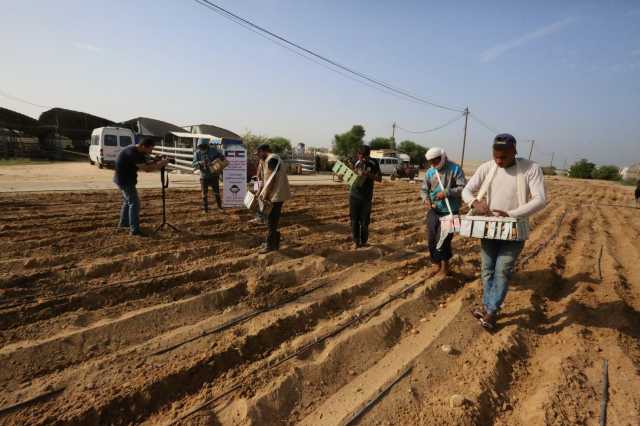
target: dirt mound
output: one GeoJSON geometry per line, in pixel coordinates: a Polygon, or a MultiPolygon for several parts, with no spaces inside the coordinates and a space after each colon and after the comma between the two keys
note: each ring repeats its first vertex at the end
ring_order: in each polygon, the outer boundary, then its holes
{"type": "MultiPolygon", "coordinates": [[[[533,218],[534,229],[521,257],[496,333],[484,333],[468,311],[481,300],[478,245],[473,239],[454,238],[453,278],[438,279],[429,275],[430,260],[425,252],[424,212],[414,184],[388,181],[377,187],[372,215],[371,248],[354,250],[349,236],[348,201],[345,187],[299,187],[281,220],[282,251],[259,256],[255,254],[266,230],[248,225],[248,211],[200,213],[197,191],[170,190],[168,218],[184,233],[155,235],[145,239],[133,239],[115,228],[120,200],[117,192],[0,194],[0,220],[0,364],[10,367],[0,369],[0,422],[4,424],[319,424],[596,424],[600,408],[603,360],[609,360],[609,424],[640,424],[640,242],[640,215],[631,206],[632,191],[620,186],[554,178],[549,179],[550,206],[533,218]]],[[[160,221],[160,202],[156,190],[142,190],[142,224],[150,227],[160,221]]]]}

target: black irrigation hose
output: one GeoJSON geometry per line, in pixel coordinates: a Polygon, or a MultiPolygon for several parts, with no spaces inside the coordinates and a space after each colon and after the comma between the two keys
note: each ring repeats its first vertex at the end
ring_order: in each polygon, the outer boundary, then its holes
{"type": "Polygon", "coordinates": [[[54,396],[64,391],[67,388],[64,386],[59,388],[47,391],[30,398],[11,405],[0,408],[0,416],[2,416],[25,406],[54,396]]]}
{"type": "MultiPolygon", "coordinates": [[[[340,325],[333,330],[315,339],[311,342],[299,348],[290,354],[272,364],[267,366],[259,371],[269,370],[277,367],[289,360],[296,357],[328,339],[337,335],[352,325],[370,316],[391,302],[403,296],[421,285],[424,282],[421,280],[416,283],[410,285],[394,294],[390,295],[386,300],[380,303],[363,314],[357,314],[344,323],[340,325]]],[[[169,421],[164,425],[169,426],[183,420],[200,410],[222,399],[242,387],[242,383],[238,383],[223,393],[215,397],[207,399],[190,410],[178,417],[169,421]]],[[[401,378],[411,369],[409,369],[399,377],[401,378]]],[[[255,372],[249,373],[254,375],[255,372]]]]}
{"type": "Polygon", "coordinates": [[[600,426],[605,426],[607,422],[607,414],[608,392],[608,362],[605,358],[603,365],[603,387],[602,394],[603,392],[600,408],[600,426]]]}

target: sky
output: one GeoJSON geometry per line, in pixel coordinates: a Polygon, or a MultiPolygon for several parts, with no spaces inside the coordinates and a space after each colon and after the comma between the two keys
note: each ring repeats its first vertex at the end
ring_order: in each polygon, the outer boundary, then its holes
{"type": "MultiPolygon", "coordinates": [[[[488,159],[494,130],[515,134],[521,155],[528,156],[531,139],[535,141],[533,159],[548,166],[553,154],[556,167],[585,157],[598,164],[628,165],[640,160],[640,1],[479,1],[249,0],[214,0],[219,5],[293,41],[345,65],[430,101],[459,109],[470,107],[466,159],[488,159]]],[[[241,133],[250,132],[271,136],[283,136],[310,146],[329,147],[336,133],[343,133],[356,124],[364,125],[367,139],[391,136],[393,123],[397,122],[396,141],[413,140],[425,146],[443,146],[452,158],[460,158],[464,128],[464,118],[436,132],[417,134],[406,132],[435,128],[459,114],[392,95],[352,80],[291,52],[190,0],[0,0],[3,21],[0,30],[0,92],[40,105],[80,110],[117,121],[146,116],[182,125],[210,123],[241,133]]],[[[0,106],[36,117],[45,109],[0,96],[0,106]]]]}

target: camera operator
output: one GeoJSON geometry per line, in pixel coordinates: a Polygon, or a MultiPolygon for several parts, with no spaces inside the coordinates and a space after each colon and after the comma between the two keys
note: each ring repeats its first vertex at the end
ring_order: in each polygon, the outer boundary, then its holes
{"type": "Polygon", "coordinates": [[[139,215],[140,203],[136,187],[138,170],[149,172],[159,170],[165,167],[169,161],[165,159],[158,159],[152,160],[148,157],[152,152],[155,144],[154,140],[147,138],[122,150],[117,157],[115,163],[115,174],[113,180],[123,194],[123,202],[120,215],[119,228],[130,228],[130,235],[139,236],[146,236],[140,231],[139,220],[139,215]]]}
{"type": "Polygon", "coordinates": [[[198,143],[196,152],[194,152],[192,166],[200,171],[200,178],[203,206],[203,211],[208,213],[208,188],[211,187],[216,200],[218,208],[222,210],[222,206],[219,185],[219,174],[213,173],[209,166],[217,159],[224,160],[223,154],[214,147],[210,146],[209,142],[202,138],[198,143]]]}

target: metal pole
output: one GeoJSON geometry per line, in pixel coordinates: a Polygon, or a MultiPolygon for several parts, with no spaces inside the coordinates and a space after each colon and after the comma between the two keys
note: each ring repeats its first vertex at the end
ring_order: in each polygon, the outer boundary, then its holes
{"type": "Polygon", "coordinates": [[[469,109],[467,106],[464,111],[465,119],[463,142],[463,143],[460,168],[461,167],[462,168],[464,164],[464,159],[466,146],[467,132],[469,109]]]}
{"type": "Polygon", "coordinates": [[[550,167],[553,167],[553,163],[555,154],[555,152],[553,152],[551,158],[550,167]]]}
{"type": "Polygon", "coordinates": [[[531,140],[530,152],[529,155],[528,159],[531,160],[533,149],[535,142],[535,140],[531,140]]]}

